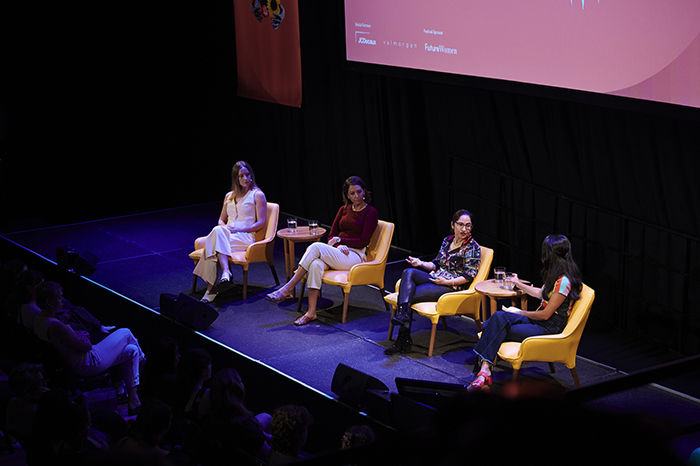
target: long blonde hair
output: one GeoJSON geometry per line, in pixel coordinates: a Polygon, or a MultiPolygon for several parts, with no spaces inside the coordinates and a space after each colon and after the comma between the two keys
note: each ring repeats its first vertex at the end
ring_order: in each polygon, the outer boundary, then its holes
{"type": "Polygon", "coordinates": [[[234,199],[243,195],[248,191],[242,193],[241,187],[238,181],[239,172],[242,168],[246,168],[249,172],[251,177],[251,185],[249,189],[250,190],[257,188],[257,186],[254,173],[250,164],[244,161],[239,161],[234,164],[232,171],[232,181],[231,194],[228,200],[230,202],[234,200],[234,199]]]}

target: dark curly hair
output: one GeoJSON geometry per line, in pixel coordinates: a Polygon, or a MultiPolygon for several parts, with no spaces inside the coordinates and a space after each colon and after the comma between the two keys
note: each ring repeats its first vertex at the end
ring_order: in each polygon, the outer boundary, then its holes
{"type": "Polygon", "coordinates": [[[306,440],[308,426],[313,422],[313,418],[305,407],[296,405],[284,405],[279,408],[273,413],[270,426],[272,436],[271,443],[272,448],[282,453],[289,455],[298,455],[301,448],[304,444],[306,440]]]}

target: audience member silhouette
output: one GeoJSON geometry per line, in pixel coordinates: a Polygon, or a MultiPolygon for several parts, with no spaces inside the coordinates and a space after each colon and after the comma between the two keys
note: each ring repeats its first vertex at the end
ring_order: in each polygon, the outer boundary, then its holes
{"type": "MultiPolygon", "coordinates": [[[[18,277],[15,294],[21,306],[17,322],[34,332],[34,321],[41,311],[35,300],[35,288],[44,281],[44,274],[40,271],[31,269],[23,272],[18,277]]],[[[106,337],[116,327],[106,327],[95,317],[84,308],[75,306],[67,302],[64,297],[64,304],[61,310],[56,313],[56,317],[62,322],[68,325],[75,331],[84,331],[89,333],[91,343],[96,344],[106,337]]]]}
{"type": "Polygon", "coordinates": [[[271,416],[265,412],[256,415],[245,406],[246,391],[240,376],[236,370],[228,368],[218,371],[212,379],[209,399],[211,404],[204,422],[205,430],[218,444],[214,455],[219,458],[245,458],[249,456],[253,456],[263,461],[268,459],[270,448],[268,442],[270,436],[269,432],[271,416]]]}
{"type": "Polygon", "coordinates": [[[9,386],[15,397],[8,402],[6,413],[6,427],[9,433],[19,439],[20,443],[31,435],[36,417],[37,406],[40,396],[47,390],[41,364],[20,363],[9,373],[9,386]]]}
{"type": "Polygon", "coordinates": [[[203,414],[200,409],[200,405],[207,389],[203,384],[211,378],[211,356],[206,350],[199,348],[195,348],[187,351],[183,354],[179,361],[175,378],[174,394],[171,405],[175,417],[180,417],[185,416],[194,419],[201,417],[203,414]]]}
{"type": "Polygon", "coordinates": [[[302,448],[306,442],[308,435],[308,427],[313,422],[313,418],[305,407],[296,405],[284,405],[275,410],[272,416],[270,424],[271,442],[271,450],[267,466],[275,466],[289,464],[311,457],[308,453],[303,452],[302,448]]]}
{"type": "Polygon", "coordinates": [[[163,446],[162,442],[171,425],[172,416],[170,406],[160,401],[155,401],[144,407],[134,420],[129,421],[127,428],[127,435],[116,443],[115,450],[116,457],[129,464],[160,465],[166,466],[180,464],[186,464],[186,458],[179,456],[176,449],[172,452],[163,446]]]}
{"type": "Polygon", "coordinates": [[[129,398],[128,407],[130,413],[135,414],[141,405],[137,390],[139,384],[140,366],[145,357],[136,339],[129,329],[118,329],[98,344],[92,345],[85,332],[77,332],[57,319],[56,314],[61,308],[63,303],[62,288],[56,282],[43,282],[36,289],[36,301],[41,310],[35,321],[35,333],[40,339],[51,343],[65,365],[75,374],[90,377],[101,373],[113,366],[121,366],[129,398]]]}
{"type": "Polygon", "coordinates": [[[174,338],[166,337],[161,337],[152,344],[148,350],[148,357],[141,375],[141,383],[139,386],[139,394],[143,402],[150,400],[157,399],[171,405],[173,401],[176,372],[179,364],[180,356],[178,343],[174,338]]]}

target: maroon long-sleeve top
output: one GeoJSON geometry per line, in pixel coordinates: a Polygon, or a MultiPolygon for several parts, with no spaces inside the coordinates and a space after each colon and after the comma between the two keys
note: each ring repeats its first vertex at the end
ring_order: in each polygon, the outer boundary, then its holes
{"type": "Polygon", "coordinates": [[[347,205],[340,208],[336,215],[329,234],[329,238],[337,236],[342,240],[334,246],[341,244],[356,249],[362,249],[368,246],[371,238],[378,224],[378,217],[377,210],[368,204],[362,211],[357,212],[353,211],[351,205],[347,205]]]}

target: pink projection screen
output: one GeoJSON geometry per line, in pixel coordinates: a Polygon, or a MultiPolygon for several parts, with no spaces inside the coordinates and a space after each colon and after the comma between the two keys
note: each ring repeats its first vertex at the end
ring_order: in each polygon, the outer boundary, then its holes
{"type": "Polygon", "coordinates": [[[448,2],[429,0],[345,0],[345,16],[346,48],[348,61],[511,81],[599,93],[700,108],[700,0],[463,0],[448,2]]]}

